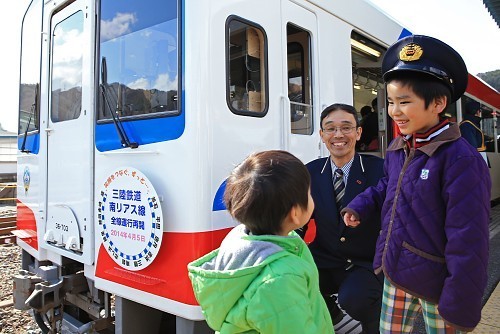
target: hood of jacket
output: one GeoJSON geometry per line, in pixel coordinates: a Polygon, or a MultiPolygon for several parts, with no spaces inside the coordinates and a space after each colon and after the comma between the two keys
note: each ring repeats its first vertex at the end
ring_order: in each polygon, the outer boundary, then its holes
{"type": "Polygon", "coordinates": [[[287,237],[272,235],[262,235],[258,236],[252,235],[247,231],[244,225],[239,225],[232,230],[223,241],[219,249],[213,251],[188,265],[189,274],[191,279],[196,297],[206,316],[208,324],[215,329],[220,329],[229,312],[234,308],[247,289],[257,278],[268,265],[280,258],[291,255],[287,250],[296,250],[303,242],[294,231],[287,237]]]}

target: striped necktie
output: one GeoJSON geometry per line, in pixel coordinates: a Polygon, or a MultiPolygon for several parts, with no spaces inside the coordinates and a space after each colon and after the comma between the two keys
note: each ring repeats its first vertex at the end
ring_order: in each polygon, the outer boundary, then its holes
{"type": "Polygon", "coordinates": [[[336,204],[339,212],[342,208],[342,199],[344,195],[345,191],[345,184],[343,178],[343,172],[341,169],[337,168],[335,171],[334,180],[334,188],[336,204]]]}

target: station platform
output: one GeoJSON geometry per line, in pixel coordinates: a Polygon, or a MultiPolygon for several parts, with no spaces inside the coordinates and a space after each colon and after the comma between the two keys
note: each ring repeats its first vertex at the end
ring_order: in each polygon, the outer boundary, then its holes
{"type": "Polygon", "coordinates": [[[490,256],[488,270],[489,273],[487,289],[483,303],[482,315],[480,323],[472,333],[477,334],[496,334],[500,333],[500,259],[500,202],[491,209],[490,238],[490,256]]]}
{"type": "Polygon", "coordinates": [[[490,296],[485,306],[483,307],[481,320],[479,324],[476,328],[472,333],[490,334],[496,334],[500,333],[500,285],[497,283],[496,287],[493,292],[490,296]]]}
{"type": "MultiPolygon", "coordinates": [[[[500,334],[500,286],[499,282],[500,278],[500,203],[495,204],[491,209],[490,236],[490,256],[488,270],[488,283],[483,302],[482,316],[479,324],[472,333],[477,334],[500,334]]],[[[335,326],[335,334],[358,334],[362,331],[360,323],[346,315],[340,323],[335,326]]],[[[425,334],[423,319],[421,317],[416,321],[413,334],[425,334]]]]}

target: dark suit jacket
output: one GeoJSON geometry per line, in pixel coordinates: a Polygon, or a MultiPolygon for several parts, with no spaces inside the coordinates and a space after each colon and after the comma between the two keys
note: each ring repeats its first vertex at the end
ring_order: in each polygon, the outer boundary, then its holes
{"type": "MultiPolygon", "coordinates": [[[[372,269],[376,241],[380,231],[380,216],[373,217],[371,221],[361,224],[355,228],[347,228],[341,219],[335,203],[332,176],[331,159],[327,157],[314,160],[306,165],[311,176],[311,193],[315,203],[315,207],[312,218],[316,225],[316,236],[309,246],[318,268],[337,268],[346,267],[351,263],[372,269]]],[[[348,177],[343,202],[343,208],[357,195],[370,186],[375,186],[383,175],[383,159],[370,155],[363,155],[356,153],[348,177]]],[[[307,229],[307,224],[299,234],[304,235],[307,229]]]]}

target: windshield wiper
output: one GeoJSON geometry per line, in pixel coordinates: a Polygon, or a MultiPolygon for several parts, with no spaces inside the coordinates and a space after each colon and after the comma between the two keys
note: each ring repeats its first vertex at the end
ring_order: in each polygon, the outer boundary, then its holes
{"type": "Polygon", "coordinates": [[[129,147],[133,149],[139,147],[138,143],[130,141],[119,117],[119,113],[121,110],[120,105],[121,101],[121,87],[119,82],[118,85],[119,93],[117,98],[115,111],[112,107],[108,99],[107,88],[108,88],[107,79],[107,71],[106,58],[102,56],[101,82],[100,87],[104,103],[106,104],[111,115],[121,142],[122,147],[129,147]]]}
{"type": "Polygon", "coordinates": [[[32,118],[37,109],[38,94],[39,88],[39,84],[36,84],[35,89],[35,94],[34,101],[31,106],[30,111],[29,119],[24,132],[24,136],[20,151],[24,153],[28,153],[32,152],[30,150],[26,150],[26,144],[29,128],[30,127],[32,118]]]}

